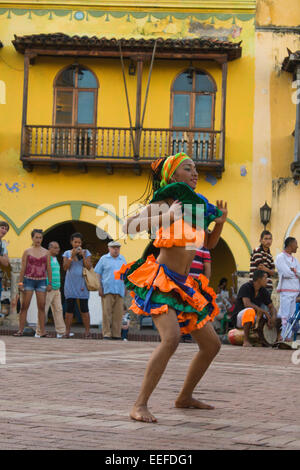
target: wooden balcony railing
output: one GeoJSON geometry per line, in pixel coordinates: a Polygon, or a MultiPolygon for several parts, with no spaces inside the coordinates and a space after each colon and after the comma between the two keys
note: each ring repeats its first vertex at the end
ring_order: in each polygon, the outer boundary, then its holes
{"type": "Polygon", "coordinates": [[[223,135],[221,131],[215,131],[194,129],[188,130],[184,129],[144,128],[140,130],[120,127],[71,127],[26,125],[23,131],[23,141],[21,158],[23,162],[38,163],[42,164],[47,162],[64,163],[80,162],[87,163],[123,162],[144,163],[159,157],[177,153],[182,151],[188,154],[196,163],[199,168],[214,168],[222,171],[224,167],[223,142],[223,135]]]}

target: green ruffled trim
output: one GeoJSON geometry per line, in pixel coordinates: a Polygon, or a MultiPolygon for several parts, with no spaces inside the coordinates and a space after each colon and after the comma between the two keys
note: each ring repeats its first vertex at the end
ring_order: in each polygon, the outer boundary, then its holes
{"type": "MultiPolygon", "coordinates": [[[[175,310],[186,313],[193,313],[198,315],[197,323],[201,322],[209,313],[206,306],[199,312],[193,307],[189,304],[185,302],[181,299],[180,295],[175,292],[164,293],[156,289],[153,293],[150,300],[154,303],[163,305],[166,304],[175,310]]],[[[125,280],[125,284],[127,289],[133,291],[141,298],[142,298],[144,301],[148,292],[148,287],[138,287],[126,278],[139,267],[146,262],[142,257],[134,263],[130,268],[127,273],[125,280]]],[[[198,280],[199,287],[201,292],[201,282],[202,281],[198,280]]]]}
{"type": "MultiPolygon", "coordinates": [[[[180,182],[178,183],[171,183],[164,187],[157,190],[154,194],[153,198],[149,203],[165,200],[170,198],[175,200],[179,200],[183,206],[182,208],[184,212],[184,205],[187,204],[192,205],[192,212],[190,220],[187,220],[187,222],[191,222],[193,226],[198,222],[197,217],[197,213],[199,217],[199,211],[203,211],[204,214],[207,209],[207,205],[205,201],[199,196],[195,192],[192,188],[185,183],[180,182]]],[[[217,218],[222,216],[222,212],[216,208],[216,215],[211,214],[208,216],[204,216],[204,230],[206,230],[212,221],[213,221],[217,218]]]]}

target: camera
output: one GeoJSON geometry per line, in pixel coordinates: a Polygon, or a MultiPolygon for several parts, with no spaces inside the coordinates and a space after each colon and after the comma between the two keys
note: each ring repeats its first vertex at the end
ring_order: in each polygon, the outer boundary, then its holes
{"type": "Polygon", "coordinates": [[[83,258],[84,257],[80,254],[78,253],[81,251],[81,247],[78,247],[76,250],[78,260],[82,260],[83,258]]]}

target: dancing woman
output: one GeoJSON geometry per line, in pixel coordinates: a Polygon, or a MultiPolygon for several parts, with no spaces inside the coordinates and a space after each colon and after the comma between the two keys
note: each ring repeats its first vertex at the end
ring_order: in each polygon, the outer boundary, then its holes
{"type": "Polygon", "coordinates": [[[131,308],[136,314],[151,315],[161,338],[160,344],[154,351],[148,363],[140,392],[130,414],[132,419],[147,422],[156,422],[157,420],[148,409],[148,402],[180,340],[180,335],[190,333],[199,346],[199,350],[191,362],[183,387],[174,405],[179,408],[195,408],[210,409],[214,408],[193,398],[193,391],[214,358],[220,349],[220,341],[213,328],[211,322],[218,313],[218,308],[215,301],[216,294],[208,285],[208,279],[202,275],[195,279],[188,275],[195,253],[196,248],[203,245],[210,249],[215,247],[220,237],[227,214],[227,204],[217,200],[217,207],[212,208],[206,199],[195,193],[198,176],[194,162],[186,155],[182,153],[154,162],[152,166],[155,178],[160,180],[160,189],[154,193],[152,201],[137,215],[126,220],[123,230],[129,235],[146,229],[156,233],[154,246],[161,249],[156,260],[153,255],[123,266],[115,276],[124,280],[133,297],[131,308]],[[204,212],[204,226],[199,227],[196,221],[199,208],[204,212]],[[208,224],[214,220],[215,226],[211,233],[207,232],[208,224]],[[187,205],[192,210],[189,218],[183,206],[187,205]]]}

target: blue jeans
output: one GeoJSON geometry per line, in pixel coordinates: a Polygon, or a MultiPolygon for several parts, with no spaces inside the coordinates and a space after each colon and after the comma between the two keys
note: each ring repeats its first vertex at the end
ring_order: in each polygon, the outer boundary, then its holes
{"type": "Polygon", "coordinates": [[[121,335],[122,339],[127,339],[128,337],[128,329],[121,329],[121,335]]]}
{"type": "Polygon", "coordinates": [[[23,286],[24,284],[24,291],[29,291],[46,292],[46,279],[39,280],[35,279],[31,279],[24,277],[23,286]]]}

